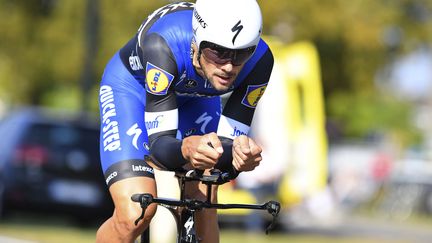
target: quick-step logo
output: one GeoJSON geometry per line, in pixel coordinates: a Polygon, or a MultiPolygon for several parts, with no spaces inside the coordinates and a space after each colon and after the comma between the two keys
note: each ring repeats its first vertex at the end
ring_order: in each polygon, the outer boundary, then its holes
{"type": "Polygon", "coordinates": [[[100,89],[100,99],[102,119],[102,125],[103,123],[102,132],[102,137],[103,141],[104,151],[108,151],[113,152],[111,151],[121,150],[121,146],[119,133],[118,122],[115,120],[116,116],[116,111],[114,101],[114,97],[113,92],[111,87],[107,85],[103,85],[100,89]]]}

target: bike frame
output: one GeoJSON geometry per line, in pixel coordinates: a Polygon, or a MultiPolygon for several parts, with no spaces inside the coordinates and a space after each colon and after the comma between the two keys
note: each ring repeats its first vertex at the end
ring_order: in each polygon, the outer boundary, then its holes
{"type": "MultiPolygon", "coordinates": [[[[210,175],[203,175],[202,171],[192,170],[185,173],[183,172],[176,172],[176,176],[180,181],[180,200],[161,198],[154,198],[150,193],[135,194],[130,198],[135,202],[139,202],[141,206],[142,210],[141,216],[135,221],[136,225],[144,216],[145,210],[150,204],[155,203],[165,207],[170,211],[174,218],[177,226],[177,243],[199,243],[200,241],[196,233],[195,226],[195,212],[204,208],[227,209],[234,209],[232,208],[243,209],[267,210],[267,212],[273,216],[273,221],[266,230],[266,234],[273,226],[276,218],[280,210],[280,204],[274,200],[263,204],[227,204],[211,203],[211,199],[212,185],[219,185],[228,182],[230,179],[228,173],[224,173],[217,170],[212,170],[210,175]],[[193,199],[189,199],[185,197],[185,186],[187,181],[199,181],[207,186],[206,200],[204,201],[193,199]]],[[[149,228],[141,235],[141,243],[149,243],[149,228]]]]}

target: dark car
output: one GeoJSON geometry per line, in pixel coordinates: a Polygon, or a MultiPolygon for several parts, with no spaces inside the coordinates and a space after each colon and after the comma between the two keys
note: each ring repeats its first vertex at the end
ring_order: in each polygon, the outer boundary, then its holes
{"type": "Polygon", "coordinates": [[[96,118],[86,115],[55,111],[35,107],[25,108],[12,112],[0,122],[0,213],[4,214],[11,210],[29,210],[47,213],[61,213],[70,215],[82,222],[100,220],[107,217],[112,213],[113,205],[104,181],[100,165],[99,150],[99,129],[96,118]]]}

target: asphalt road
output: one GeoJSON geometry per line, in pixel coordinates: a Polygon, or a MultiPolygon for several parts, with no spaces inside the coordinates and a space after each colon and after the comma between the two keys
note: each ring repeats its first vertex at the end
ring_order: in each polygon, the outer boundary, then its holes
{"type": "Polygon", "coordinates": [[[390,242],[432,243],[432,219],[427,223],[398,222],[393,220],[379,219],[374,218],[358,217],[347,217],[335,223],[326,225],[302,226],[292,226],[289,230],[291,234],[296,234],[319,235],[340,238],[358,237],[359,238],[370,239],[370,242],[377,242],[381,241],[390,242]]]}

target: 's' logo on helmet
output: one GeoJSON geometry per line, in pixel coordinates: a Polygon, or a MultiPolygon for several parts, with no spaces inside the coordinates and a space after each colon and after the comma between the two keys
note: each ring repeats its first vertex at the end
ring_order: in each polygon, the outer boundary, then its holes
{"type": "Polygon", "coordinates": [[[232,27],[231,31],[234,33],[235,33],[233,38],[232,40],[233,46],[238,35],[241,31],[243,29],[243,25],[241,25],[241,20],[240,20],[232,27]]]}

